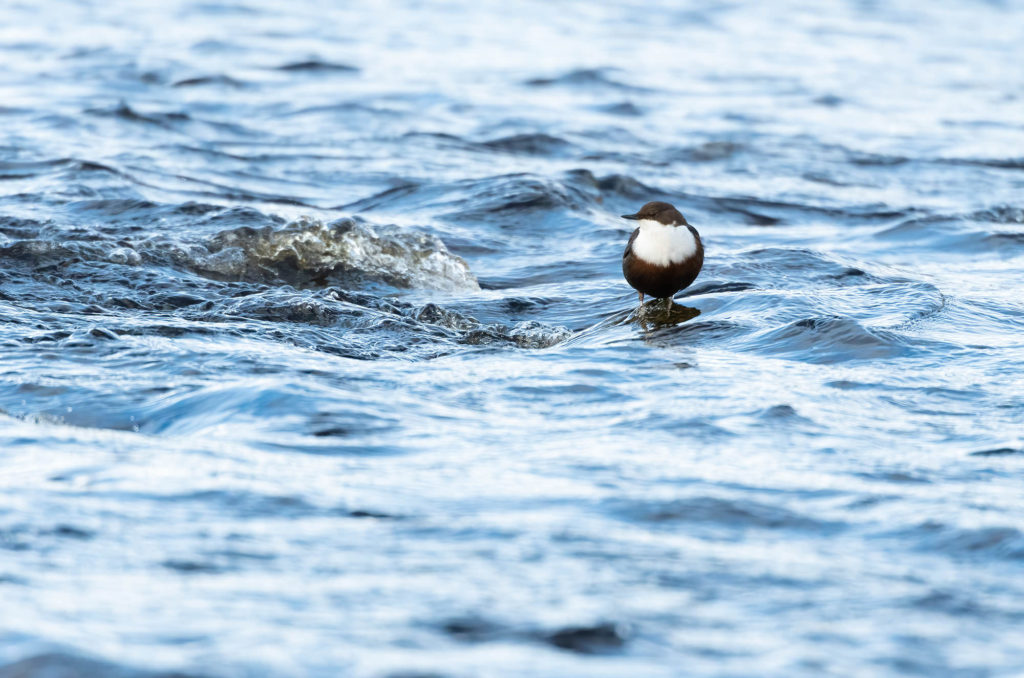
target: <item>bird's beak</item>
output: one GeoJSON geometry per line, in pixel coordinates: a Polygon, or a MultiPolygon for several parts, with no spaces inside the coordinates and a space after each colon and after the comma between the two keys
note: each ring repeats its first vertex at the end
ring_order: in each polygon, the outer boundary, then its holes
{"type": "Polygon", "coordinates": [[[638,214],[632,214],[630,215],[621,215],[621,218],[632,220],[639,220],[640,218],[638,214]]]}

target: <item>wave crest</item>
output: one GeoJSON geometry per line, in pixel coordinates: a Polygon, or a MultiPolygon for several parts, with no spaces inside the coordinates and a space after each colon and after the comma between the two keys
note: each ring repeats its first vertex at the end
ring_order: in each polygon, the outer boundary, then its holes
{"type": "Polygon", "coordinates": [[[241,227],[219,232],[203,245],[177,248],[174,257],[177,263],[206,276],[222,280],[266,282],[284,281],[292,284],[381,282],[398,288],[425,288],[446,291],[472,291],[480,289],[476,279],[463,259],[451,253],[439,238],[431,234],[403,229],[396,226],[372,226],[360,220],[347,218],[328,223],[310,218],[301,218],[282,227],[241,227]]]}

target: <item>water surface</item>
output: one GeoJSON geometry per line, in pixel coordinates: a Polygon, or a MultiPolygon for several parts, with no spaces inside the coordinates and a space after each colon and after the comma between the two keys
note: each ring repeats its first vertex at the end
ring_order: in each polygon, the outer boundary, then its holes
{"type": "Polygon", "coordinates": [[[1024,5],[1018,2],[663,3],[369,3],[328,9],[307,0],[150,3],[57,0],[7,4],[0,27],[0,660],[0,676],[43,676],[62,667],[83,676],[179,671],[191,676],[1009,676],[1024,673],[1024,526],[1020,475],[1024,461],[1024,225],[1024,5]],[[632,224],[617,217],[655,198],[676,204],[705,239],[706,268],[670,309],[638,309],[618,263],[632,224]]]}

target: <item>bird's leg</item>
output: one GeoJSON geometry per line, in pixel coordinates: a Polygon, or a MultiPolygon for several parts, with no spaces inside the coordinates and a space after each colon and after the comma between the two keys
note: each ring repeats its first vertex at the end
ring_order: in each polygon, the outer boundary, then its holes
{"type": "Polygon", "coordinates": [[[639,301],[640,305],[643,305],[644,297],[644,293],[642,292],[638,292],[639,297],[639,301]]]}
{"type": "Polygon", "coordinates": [[[673,299],[670,295],[664,299],[663,313],[666,321],[671,321],[672,308],[673,304],[673,299]]]}

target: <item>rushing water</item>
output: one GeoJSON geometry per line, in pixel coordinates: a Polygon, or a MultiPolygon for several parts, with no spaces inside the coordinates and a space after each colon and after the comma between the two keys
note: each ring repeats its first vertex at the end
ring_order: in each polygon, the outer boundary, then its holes
{"type": "Polygon", "coordinates": [[[257,1],[13,0],[0,9],[0,675],[139,676],[174,670],[197,676],[1012,676],[1024,671],[1024,31],[1021,2],[468,2],[329,3],[257,1]],[[654,198],[674,202],[704,236],[706,268],[672,308],[637,308],[619,266],[631,223],[617,217],[654,198]]]}

